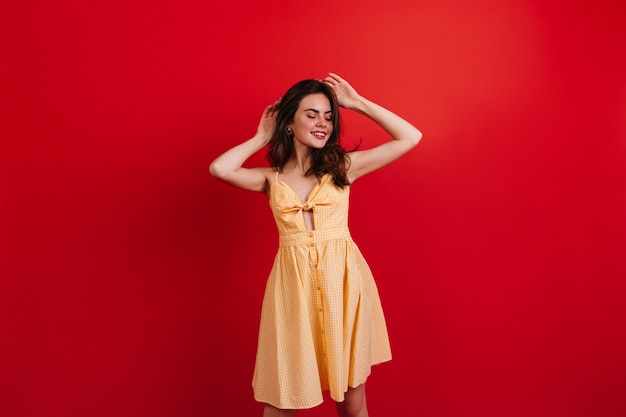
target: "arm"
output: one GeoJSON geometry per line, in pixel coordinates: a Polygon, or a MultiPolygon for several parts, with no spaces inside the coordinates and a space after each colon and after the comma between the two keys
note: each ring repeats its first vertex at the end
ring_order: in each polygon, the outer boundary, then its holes
{"type": "Polygon", "coordinates": [[[264,192],[266,189],[267,182],[265,173],[268,168],[243,168],[242,166],[247,159],[252,155],[265,147],[269,142],[271,138],[275,127],[276,112],[278,101],[266,108],[263,114],[255,135],[248,140],[230,149],[215,159],[211,164],[209,168],[211,175],[231,185],[247,190],[264,192]]]}
{"type": "Polygon", "coordinates": [[[403,155],[418,144],[422,137],[422,133],[411,124],[392,112],[358,94],[351,85],[336,74],[331,73],[323,80],[333,88],[338,98],[340,106],[353,110],[368,117],[381,126],[391,136],[393,140],[368,150],[351,152],[350,156],[351,162],[348,172],[348,176],[351,182],[390,163],[403,155]]]}

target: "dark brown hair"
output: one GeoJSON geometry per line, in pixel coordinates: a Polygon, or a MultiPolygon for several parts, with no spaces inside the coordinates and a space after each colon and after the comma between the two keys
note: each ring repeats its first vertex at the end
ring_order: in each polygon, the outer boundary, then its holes
{"type": "Polygon", "coordinates": [[[269,144],[269,148],[266,157],[272,166],[280,171],[294,152],[293,137],[287,133],[287,126],[292,122],[302,99],[311,94],[324,94],[329,100],[332,112],[332,122],[333,128],[330,136],[323,149],[311,149],[311,166],[306,175],[314,174],[318,178],[327,173],[331,174],[336,185],[342,187],[350,185],[347,175],[347,171],[349,164],[349,157],[343,147],[339,142],[341,127],[341,122],[338,102],[334,92],[327,84],[317,80],[303,80],[291,87],[282,98],[279,106],[275,129],[269,144]]]}

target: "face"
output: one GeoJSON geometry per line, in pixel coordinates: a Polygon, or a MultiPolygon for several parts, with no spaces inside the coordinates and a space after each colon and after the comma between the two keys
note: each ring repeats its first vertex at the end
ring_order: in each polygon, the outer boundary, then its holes
{"type": "Polygon", "coordinates": [[[333,129],[333,116],[329,100],[323,93],[307,95],[302,99],[296,112],[292,123],[288,125],[293,131],[293,139],[307,146],[318,149],[323,148],[330,137],[333,129]]]}

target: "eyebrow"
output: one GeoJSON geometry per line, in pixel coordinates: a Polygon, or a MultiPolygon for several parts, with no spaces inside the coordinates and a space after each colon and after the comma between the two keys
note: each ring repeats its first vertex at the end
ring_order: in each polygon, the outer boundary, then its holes
{"type": "MultiPolygon", "coordinates": [[[[321,113],[318,110],[310,108],[311,109],[307,109],[303,110],[306,112],[307,111],[311,111],[317,113],[321,113]]],[[[328,110],[330,111],[326,111],[325,114],[330,113],[332,113],[332,110],[328,110]]]]}

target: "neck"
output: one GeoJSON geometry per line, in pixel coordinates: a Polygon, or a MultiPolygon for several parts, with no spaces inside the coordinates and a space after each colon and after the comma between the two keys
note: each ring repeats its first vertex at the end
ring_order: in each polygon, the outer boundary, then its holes
{"type": "Polygon", "coordinates": [[[311,166],[311,148],[305,145],[297,144],[294,148],[294,153],[286,165],[291,169],[300,172],[304,176],[311,166]]]}

